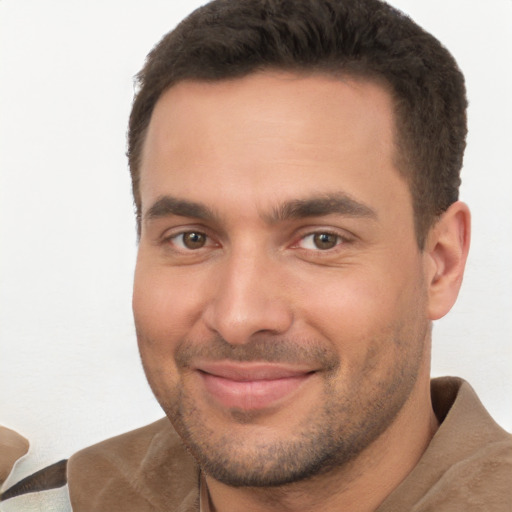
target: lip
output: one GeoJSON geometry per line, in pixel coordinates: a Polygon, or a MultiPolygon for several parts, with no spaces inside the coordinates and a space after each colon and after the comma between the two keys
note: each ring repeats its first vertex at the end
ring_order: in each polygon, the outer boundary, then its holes
{"type": "Polygon", "coordinates": [[[268,408],[287,398],[300,388],[315,372],[310,369],[277,364],[259,363],[209,362],[197,366],[196,370],[201,379],[207,394],[223,407],[240,409],[248,411],[268,408]]]}

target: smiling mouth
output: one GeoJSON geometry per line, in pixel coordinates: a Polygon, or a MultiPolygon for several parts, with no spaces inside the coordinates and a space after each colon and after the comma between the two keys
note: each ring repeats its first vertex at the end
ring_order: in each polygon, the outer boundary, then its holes
{"type": "Polygon", "coordinates": [[[274,406],[291,396],[308,380],[316,373],[314,370],[266,363],[246,363],[217,362],[200,364],[196,370],[202,381],[206,394],[218,404],[229,409],[238,409],[249,411],[264,409],[274,406]]]}

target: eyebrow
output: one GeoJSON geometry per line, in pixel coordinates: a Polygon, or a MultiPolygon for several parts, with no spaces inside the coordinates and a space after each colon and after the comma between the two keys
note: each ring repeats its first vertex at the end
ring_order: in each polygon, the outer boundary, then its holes
{"type": "Polygon", "coordinates": [[[191,201],[180,199],[170,196],[163,196],[158,199],[155,202],[144,215],[144,220],[148,221],[169,216],[176,216],[191,217],[211,221],[217,218],[213,210],[202,204],[191,201]]]}
{"type": "MultiPolygon", "coordinates": [[[[264,215],[265,220],[270,224],[296,219],[336,214],[351,217],[377,219],[377,212],[370,207],[342,193],[337,193],[287,201],[272,209],[270,215],[264,215]]],[[[166,195],[157,199],[144,215],[144,220],[149,221],[164,217],[173,216],[191,217],[207,221],[217,221],[218,217],[213,210],[203,204],[166,195]]]]}
{"type": "Polygon", "coordinates": [[[377,215],[376,211],[370,207],[352,198],[345,194],[338,193],[336,194],[327,194],[319,196],[314,196],[310,198],[292,200],[284,203],[273,209],[272,213],[268,218],[269,223],[274,223],[288,220],[336,214],[351,217],[376,219],[377,215]]]}

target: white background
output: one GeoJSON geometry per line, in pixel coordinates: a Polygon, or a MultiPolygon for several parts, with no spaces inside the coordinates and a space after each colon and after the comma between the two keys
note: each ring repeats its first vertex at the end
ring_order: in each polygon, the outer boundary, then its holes
{"type": "MultiPolygon", "coordinates": [[[[136,248],[135,228],[125,152],[125,133],[133,92],[133,75],[139,70],[149,49],[200,1],[0,0],[0,423],[17,430],[30,439],[33,449],[17,470],[17,478],[67,456],[82,447],[154,420],[163,416],[146,383],[139,363],[131,315],[131,287],[136,248]]],[[[433,375],[457,374],[469,380],[497,421],[512,430],[512,204],[512,70],[512,0],[396,0],[392,3],[404,10],[451,49],[467,77],[470,133],[463,175],[462,197],[473,208],[473,242],[466,277],[458,304],[434,329],[433,375]]]]}

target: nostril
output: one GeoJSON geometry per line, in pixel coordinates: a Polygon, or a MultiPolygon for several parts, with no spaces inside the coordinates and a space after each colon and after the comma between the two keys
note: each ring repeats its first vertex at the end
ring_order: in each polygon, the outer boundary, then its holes
{"type": "Polygon", "coordinates": [[[247,344],[255,335],[282,335],[286,333],[293,323],[293,316],[290,309],[284,304],[279,306],[273,305],[269,307],[263,303],[244,306],[239,302],[230,305],[220,301],[211,305],[204,313],[204,320],[208,328],[213,331],[231,344],[247,344]]]}

